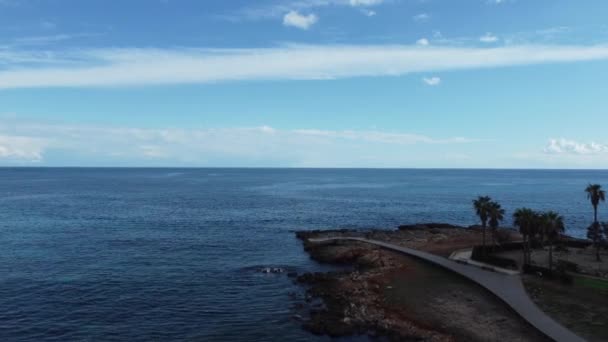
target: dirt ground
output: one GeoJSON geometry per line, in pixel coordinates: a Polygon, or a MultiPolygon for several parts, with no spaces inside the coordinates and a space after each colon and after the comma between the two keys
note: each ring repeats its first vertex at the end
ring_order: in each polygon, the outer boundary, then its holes
{"type": "MultiPolygon", "coordinates": [[[[553,251],[553,257],[554,265],[559,260],[563,260],[576,263],[583,274],[600,277],[604,277],[608,278],[608,254],[605,250],[600,253],[602,261],[598,262],[596,260],[594,248],[570,248],[565,251],[553,251]]],[[[540,266],[549,267],[549,248],[545,247],[544,249],[534,249],[531,254],[533,263],[540,266]]],[[[516,261],[519,265],[523,265],[523,255],[522,251],[509,251],[496,254],[499,256],[510,258],[516,261]]]]}
{"type": "Polygon", "coordinates": [[[413,319],[422,319],[426,324],[430,324],[440,330],[449,332],[458,341],[544,341],[548,340],[510,310],[507,306],[485,290],[466,280],[443,270],[412,259],[409,260],[411,267],[409,271],[395,274],[390,280],[385,290],[385,297],[390,306],[406,308],[413,319]]]}

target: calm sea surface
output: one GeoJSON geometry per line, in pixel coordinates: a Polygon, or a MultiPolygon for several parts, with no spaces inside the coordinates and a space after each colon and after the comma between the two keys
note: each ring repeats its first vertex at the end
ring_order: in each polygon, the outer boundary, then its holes
{"type": "MultiPolygon", "coordinates": [[[[522,206],[556,210],[565,216],[570,234],[582,237],[593,213],[582,189],[591,181],[608,185],[608,171],[401,170],[227,169],[0,169],[0,341],[87,340],[91,341],[110,340],[201,340],[325,340],[302,331],[292,318],[294,301],[288,295],[297,288],[285,274],[260,274],[260,268],[277,266],[300,272],[320,269],[303,252],[292,231],[297,229],[348,228],[393,228],[400,224],[430,221],[468,225],[476,223],[470,201],[477,195],[489,195],[502,203],[510,217],[514,208],[522,206]]],[[[608,221],[608,205],[600,208],[600,216],[608,221]]]]}

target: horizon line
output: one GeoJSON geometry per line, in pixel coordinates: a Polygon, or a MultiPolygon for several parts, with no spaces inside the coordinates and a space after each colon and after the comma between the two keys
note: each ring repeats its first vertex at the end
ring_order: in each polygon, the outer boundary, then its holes
{"type": "Polygon", "coordinates": [[[520,168],[516,167],[506,168],[484,168],[452,167],[303,167],[275,166],[180,166],[72,166],[68,165],[64,166],[52,166],[2,165],[0,169],[251,169],[270,170],[274,169],[279,170],[368,170],[462,170],[497,171],[501,170],[506,171],[608,171],[608,169],[604,168],[591,169],[589,168],[520,168]]]}

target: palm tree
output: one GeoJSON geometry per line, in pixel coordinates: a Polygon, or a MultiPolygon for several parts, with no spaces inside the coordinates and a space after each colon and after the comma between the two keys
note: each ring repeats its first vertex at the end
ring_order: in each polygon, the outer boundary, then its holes
{"type": "Polygon", "coordinates": [[[588,236],[592,237],[594,244],[596,248],[596,259],[599,263],[600,259],[599,250],[601,237],[600,226],[598,222],[598,210],[597,210],[599,203],[605,201],[605,192],[600,184],[589,184],[585,190],[587,194],[588,199],[590,200],[594,210],[594,220],[592,226],[590,226],[588,236]]]}
{"type": "Polygon", "coordinates": [[[527,208],[520,208],[515,211],[513,215],[514,221],[514,225],[517,226],[524,239],[523,244],[524,260],[524,264],[530,264],[530,239],[534,234],[538,216],[536,212],[531,209],[527,208]]]}
{"type": "Polygon", "coordinates": [[[475,200],[473,200],[473,206],[476,212],[476,215],[480,218],[482,225],[482,230],[483,238],[482,242],[484,253],[485,253],[486,229],[488,219],[491,200],[490,196],[480,196],[475,200]]]}
{"type": "Polygon", "coordinates": [[[552,270],[553,260],[553,244],[556,238],[565,231],[565,227],[563,217],[557,213],[553,211],[548,211],[540,215],[541,228],[543,232],[543,234],[548,240],[550,242],[549,247],[549,269],[552,270]]]}
{"type": "Polygon", "coordinates": [[[501,205],[497,202],[491,202],[489,206],[488,215],[489,213],[489,225],[492,231],[492,238],[494,243],[496,243],[496,231],[498,227],[500,222],[504,220],[505,210],[501,208],[501,205]]]}

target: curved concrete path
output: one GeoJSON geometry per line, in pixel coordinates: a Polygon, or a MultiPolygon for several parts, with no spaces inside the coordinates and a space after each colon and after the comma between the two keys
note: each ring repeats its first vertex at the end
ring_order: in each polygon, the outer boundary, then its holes
{"type": "Polygon", "coordinates": [[[308,239],[312,242],[325,242],[337,240],[353,240],[373,244],[384,248],[390,250],[402,253],[412,256],[439,266],[443,268],[461,275],[475,282],[492,293],[507,304],[517,313],[530,324],[545,335],[556,341],[564,341],[571,342],[586,341],[555,321],[538,308],[534,302],[530,299],[524,287],[520,277],[517,275],[508,275],[497,273],[458,263],[452,260],[425,252],[379,241],[353,237],[336,237],[334,238],[308,239]]]}

